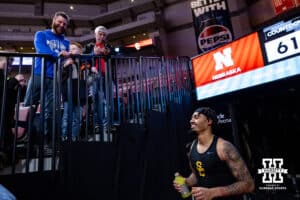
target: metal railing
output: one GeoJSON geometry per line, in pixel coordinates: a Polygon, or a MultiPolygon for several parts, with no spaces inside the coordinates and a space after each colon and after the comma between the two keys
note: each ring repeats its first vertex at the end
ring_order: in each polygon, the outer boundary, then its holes
{"type": "MultiPolygon", "coordinates": [[[[121,57],[113,56],[106,60],[105,65],[106,73],[91,74],[91,66],[95,66],[97,61],[100,67],[102,57],[93,57],[89,55],[80,55],[72,57],[77,63],[76,68],[79,76],[75,83],[68,79],[66,83],[68,90],[68,108],[76,104],[82,108],[84,112],[79,114],[81,121],[77,141],[90,141],[113,142],[113,135],[116,127],[127,123],[144,124],[148,111],[155,110],[165,113],[170,102],[181,103],[184,96],[191,95],[193,88],[193,83],[190,59],[186,57],[121,57]],[[80,84],[84,84],[84,101],[80,102],[80,84]],[[77,84],[77,95],[74,100],[72,89],[77,84]]],[[[62,92],[62,66],[64,61],[60,59],[53,62],[54,70],[54,75],[50,82],[53,87],[53,97],[52,118],[49,118],[52,129],[48,129],[46,110],[47,97],[45,91],[49,83],[46,76],[46,62],[52,59],[48,55],[11,53],[0,53],[1,57],[7,62],[12,58],[18,58],[20,62],[11,68],[5,64],[2,71],[3,75],[1,95],[2,95],[0,142],[0,148],[12,161],[0,157],[2,164],[2,172],[13,173],[52,170],[58,170],[59,153],[64,142],[72,142],[72,117],[68,117],[68,141],[62,141],[61,134],[62,130],[63,104],[61,96],[62,92]],[[11,93],[7,79],[16,74],[23,74],[27,77],[31,77],[29,84],[33,84],[36,79],[32,78],[38,76],[34,74],[34,58],[42,57],[42,72],[40,76],[40,97],[37,102],[33,97],[33,89],[27,89],[26,95],[31,101],[25,108],[21,99],[21,87],[14,91],[17,98],[13,101],[7,102],[8,97],[11,93]],[[25,57],[32,59],[32,65],[28,66],[23,65],[22,61],[25,57]],[[13,104],[13,112],[8,113],[7,104],[13,104]],[[7,114],[11,115],[12,123],[7,123],[7,114]],[[6,167],[5,162],[10,162],[6,167]]],[[[68,116],[72,116],[72,109],[68,109],[68,116]]],[[[68,76],[72,77],[72,71],[69,69],[68,76]]]]}

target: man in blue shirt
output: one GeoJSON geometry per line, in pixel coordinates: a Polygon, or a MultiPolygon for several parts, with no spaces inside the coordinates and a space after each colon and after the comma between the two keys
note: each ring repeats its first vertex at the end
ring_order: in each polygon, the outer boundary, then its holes
{"type": "Polygon", "coordinates": [[[68,15],[63,12],[56,12],[53,18],[52,23],[52,28],[45,30],[36,32],[34,39],[34,44],[37,54],[48,54],[50,57],[36,57],[35,60],[34,71],[34,75],[29,81],[25,99],[24,104],[25,106],[29,106],[31,102],[31,96],[33,101],[32,103],[37,106],[39,104],[41,88],[42,75],[43,59],[45,59],[45,77],[44,84],[45,106],[44,105],[45,110],[44,114],[46,133],[48,138],[52,131],[53,100],[55,97],[53,90],[53,81],[55,70],[55,68],[58,58],[61,57],[65,58],[70,56],[69,49],[69,41],[65,39],[64,35],[67,29],[69,23],[69,19],[68,15]]]}

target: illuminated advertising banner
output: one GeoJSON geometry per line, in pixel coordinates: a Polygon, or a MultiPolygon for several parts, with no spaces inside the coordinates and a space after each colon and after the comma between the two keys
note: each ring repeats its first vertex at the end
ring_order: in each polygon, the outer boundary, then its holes
{"type": "Polygon", "coordinates": [[[278,61],[284,59],[288,58],[295,55],[300,54],[300,18],[299,16],[289,20],[281,21],[271,26],[264,28],[260,33],[260,37],[263,49],[265,54],[266,60],[266,64],[278,61]]]}
{"type": "Polygon", "coordinates": [[[210,83],[214,82],[249,71],[255,69],[259,68],[264,66],[263,58],[258,37],[258,33],[254,33],[219,48],[201,56],[194,58],[192,61],[195,78],[195,83],[197,87],[210,83]]]}
{"type": "Polygon", "coordinates": [[[266,83],[288,77],[300,75],[300,69],[299,65],[300,61],[300,16],[293,19],[282,21],[271,26],[265,28],[260,32],[258,38],[258,33],[254,33],[233,42],[225,45],[205,54],[199,56],[192,59],[193,68],[195,79],[197,100],[200,100],[258,85],[266,83]]]}
{"type": "Polygon", "coordinates": [[[191,6],[196,37],[198,52],[200,54],[232,41],[233,39],[233,34],[232,27],[230,19],[230,14],[228,10],[227,0],[196,0],[191,2],[191,6]]]}
{"type": "Polygon", "coordinates": [[[300,75],[300,16],[293,17],[295,18],[280,21],[275,24],[262,29],[259,33],[254,33],[204,54],[193,58],[192,62],[195,80],[197,100],[200,100],[258,85],[285,78],[297,75],[300,75]]]}
{"type": "Polygon", "coordinates": [[[201,100],[223,94],[243,89],[254,86],[289,77],[297,75],[300,75],[300,69],[299,65],[300,61],[300,56],[297,56],[274,63],[258,69],[234,76],[215,82],[202,86],[196,87],[197,100],[201,100]]]}
{"type": "Polygon", "coordinates": [[[295,0],[273,0],[272,3],[273,1],[273,5],[275,13],[275,14],[279,14],[285,11],[295,7],[295,0]]]}

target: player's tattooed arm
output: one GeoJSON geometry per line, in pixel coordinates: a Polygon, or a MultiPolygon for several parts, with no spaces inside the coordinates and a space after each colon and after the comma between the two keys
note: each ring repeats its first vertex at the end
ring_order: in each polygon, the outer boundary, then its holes
{"type": "Polygon", "coordinates": [[[236,182],[230,185],[223,187],[219,187],[220,196],[229,196],[236,195],[253,192],[255,185],[254,187],[254,182],[246,165],[246,164],[236,148],[230,143],[224,140],[223,140],[221,141],[220,142],[220,147],[219,152],[220,158],[226,162],[230,169],[232,174],[236,178],[236,182]]]}

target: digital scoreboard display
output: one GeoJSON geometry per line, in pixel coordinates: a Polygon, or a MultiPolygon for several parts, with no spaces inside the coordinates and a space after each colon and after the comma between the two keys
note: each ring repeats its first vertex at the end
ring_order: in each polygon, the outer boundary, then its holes
{"type": "Polygon", "coordinates": [[[202,55],[192,58],[192,63],[195,79],[197,100],[201,100],[223,94],[262,84],[288,77],[294,76],[300,74],[300,17],[296,17],[285,21],[281,21],[258,32],[253,33],[202,55]]]}
{"type": "Polygon", "coordinates": [[[262,43],[266,59],[266,64],[281,60],[295,55],[300,54],[300,16],[286,21],[281,21],[271,26],[264,28],[260,33],[261,43],[262,43]]]}

